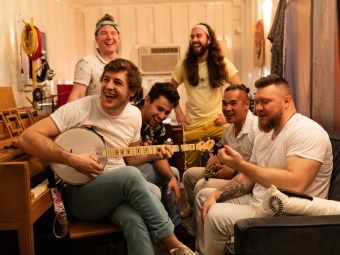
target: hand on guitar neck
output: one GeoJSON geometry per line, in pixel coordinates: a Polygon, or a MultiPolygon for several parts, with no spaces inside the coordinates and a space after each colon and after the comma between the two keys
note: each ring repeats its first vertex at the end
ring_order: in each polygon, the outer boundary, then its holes
{"type": "Polygon", "coordinates": [[[213,147],[215,142],[212,139],[205,142],[201,141],[196,144],[170,145],[160,145],[138,146],[119,148],[107,148],[102,138],[96,133],[88,129],[82,128],[72,128],[58,135],[55,139],[55,143],[66,151],[68,151],[70,156],[66,165],[52,162],[50,164],[52,169],[57,176],[66,182],[71,184],[78,185],[86,183],[101,174],[106,164],[108,159],[123,158],[123,157],[151,155],[152,160],[163,159],[168,159],[172,157],[173,152],[182,152],[191,150],[210,151],[213,147]]]}

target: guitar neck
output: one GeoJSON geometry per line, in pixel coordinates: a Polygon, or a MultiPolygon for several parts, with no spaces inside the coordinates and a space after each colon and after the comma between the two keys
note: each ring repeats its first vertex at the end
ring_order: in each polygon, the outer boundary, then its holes
{"type": "Polygon", "coordinates": [[[107,158],[116,158],[128,156],[134,156],[143,155],[156,154],[159,150],[159,146],[163,147],[167,146],[170,147],[173,152],[187,151],[194,150],[198,150],[195,144],[184,144],[182,145],[157,145],[143,146],[139,146],[120,148],[106,148],[106,154],[107,158]]]}

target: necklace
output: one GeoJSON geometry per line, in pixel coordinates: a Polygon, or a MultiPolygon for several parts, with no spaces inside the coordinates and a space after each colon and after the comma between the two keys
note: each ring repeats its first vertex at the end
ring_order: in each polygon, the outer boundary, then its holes
{"type": "Polygon", "coordinates": [[[289,118],[283,127],[280,129],[279,130],[276,135],[275,132],[274,130],[271,138],[273,141],[280,133],[289,121],[297,112],[294,112],[289,118]]]}

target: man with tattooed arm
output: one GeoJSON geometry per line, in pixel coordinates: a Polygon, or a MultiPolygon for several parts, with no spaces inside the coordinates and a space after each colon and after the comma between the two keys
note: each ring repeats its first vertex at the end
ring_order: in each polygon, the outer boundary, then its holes
{"type": "Polygon", "coordinates": [[[256,80],[255,85],[257,89],[255,102],[259,128],[262,132],[256,137],[250,162],[243,160],[241,155],[226,145],[218,153],[218,157],[223,164],[238,170],[239,174],[232,179],[222,189],[213,189],[209,188],[201,190],[197,195],[195,203],[197,223],[196,242],[196,254],[217,255],[226,254],[226,245],[234,234],[234,223],[239,219],[251,217],[260,205],[266,191],[271,185],[290,190],[307,194],[314,197],[327,198],[332,168],[332,150],[328,134],[321,126],[309,118],[297,113],[289,85],[285,79],[274,74],[256,80]]]}

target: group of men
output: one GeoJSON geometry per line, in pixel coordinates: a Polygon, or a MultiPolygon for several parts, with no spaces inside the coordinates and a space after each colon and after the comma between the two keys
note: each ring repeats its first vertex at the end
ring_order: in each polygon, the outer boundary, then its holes
{"type": "Polygon", "coordinates": [[[233,226],[237,219],[250,217],[259,206],[266,190],[272,185],[323,198],[327,197],[332,167],[332,151],[327,133],[314,121],[297,113],[289,86],[285,79],[274,74],[258,79],[255,84],[256,90],[255,104],[256,116],[249,110],[250,102],[248,98],[249,89],[243,85],[236,69],[231,62],[224,57],[213,30],[206,23],[199,23],[192,28],[186,58],[179,62],[174,69],[171,83],[155,83],[145,97],[134,105],[129,103],[141,89],[141,76],[137,68],[132,62],[119,58],[116,52],[120,41],[120,29],[111,16],[106,14],[96,25],[95,36],[98,47],[96,53],[85,57],[77,63],[75,74],[74,87],[69,98],[69,103],[26,130],[19,137],[18,146],[28,152],[49,161],[67,165],[94,179],[81,186],[67,185],[62,194],[67,213],[82,219],[94,220],[106,217],[121,226],[127,242],[129,254],[154,254],[152,242],[159,241],[173,254],[202,254],[226,254],[226,244],[233,235],[233,226]],[[87,153],[73,154],[58,147],[51,138],[75,126],[89,126],[101,135],[108,147],[126,147],[164,144],[165,130],[163,122],[173,109],[176,113],[177,121],[185,130],[186,143],[195,143],[199,139],[211,138],[220,140],[224,147],[209,159],[206,166],[199,166],[199,152],[186,153],[187,169],[182,177],[188,205],[180,212],[179,171],[169,165],[168,160],[173,153],[168,146],[160,146],[154,154],[107,159],[105,167],[94,157],[87,153]],[[187,92],[186,114],[182,112],[179,103],[180,97],[176,89],[183,83],[187,92]],[[193,216],[188,232],[182,229],[181,218],[193,216]],[[216,168],[214,175],[208,180],[204,180],[205,168],[216,168]],[[226,83],[232,84],[224,89],[226,83]]]}

